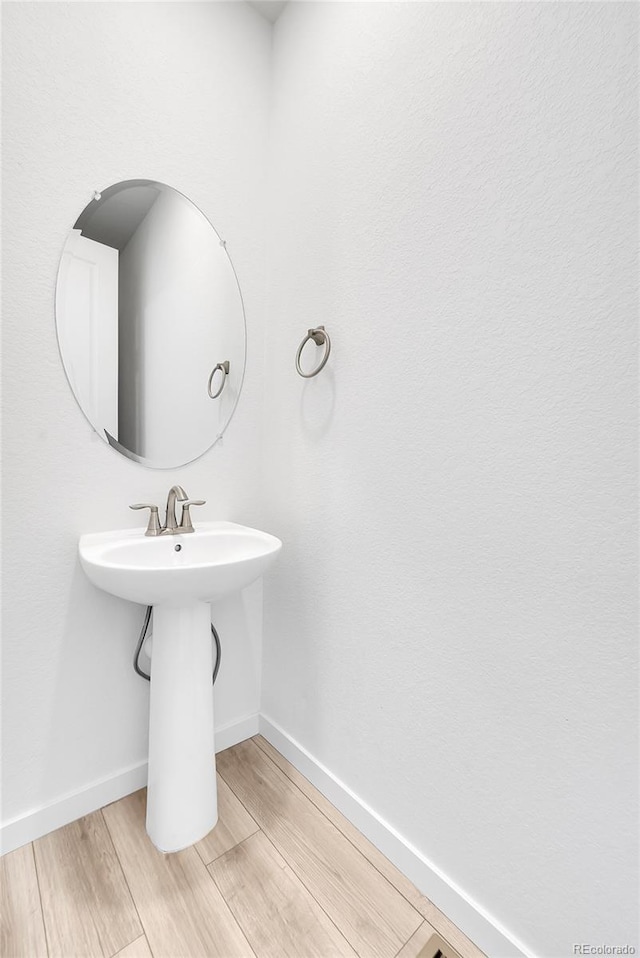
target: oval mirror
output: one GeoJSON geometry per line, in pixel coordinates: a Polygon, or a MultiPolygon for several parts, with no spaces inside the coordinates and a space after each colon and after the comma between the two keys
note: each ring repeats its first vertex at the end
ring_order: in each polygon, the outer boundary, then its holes
{"type": "Polygon", "coordinates": [[[132,180],[115,184],[99,194],[82,211],[68,237],[61,258],[56,287],[56,322],[59,347],[68,382],[83,412],[101,438],[126,457],[155,468],[179,467],[199,457],[220,438],[235,411],[245,373],[246,343],[245,313],[237,278],[223,241],[201,211],[180,192],[151,180],[132,180]]]}

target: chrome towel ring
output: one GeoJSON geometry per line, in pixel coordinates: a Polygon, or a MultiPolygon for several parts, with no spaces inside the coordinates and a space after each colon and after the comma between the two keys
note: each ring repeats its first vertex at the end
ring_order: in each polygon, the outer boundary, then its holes
{"type": "Polygon", "coordinates": [[[219,397],[223,390],[229,374],[230,365],[229,361],[224,361],[224,362],[216,364],[211,373],[208,382],[207,388],[209,397],[212,399],[219,397]],[[219,369],[222,373],[222,380],[220,385],[216,392],[212,394],[212,382],[215,374],[219,369]]]}
{"type": "Polygon", "coordinates": [[[329,335],[326,331],[324,325],[309,329],[306,336],[301,343],[298,349],[295,362],[297,372],[304,378],[311,378],[318,374],[324,367],[329,357],[331,349],[331,344],[329,335]],[[324,354],[320,362],[315,369],[307,373],[303,371],[300,365],[301,354],[306,344],[310,339],[318,346],[325,346],[324,354]]]}

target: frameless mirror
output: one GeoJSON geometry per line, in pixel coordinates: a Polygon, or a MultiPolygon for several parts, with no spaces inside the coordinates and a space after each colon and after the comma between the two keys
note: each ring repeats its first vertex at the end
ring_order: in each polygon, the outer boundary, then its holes
{"type": "Polygon", "coordinates": [[[95,196],[79,216],[65,243],[58,273],[56,292],[56,324],[61,357],[68,380],[82,411],[101,438],[124,456],[154,468],[179,467],[199,457],[221,437],[236,407],[244,375],[246,351],[245,315],[238,281],[224,242],[201,211],[179,191],[149,179],[117,183],[95,196]]]}

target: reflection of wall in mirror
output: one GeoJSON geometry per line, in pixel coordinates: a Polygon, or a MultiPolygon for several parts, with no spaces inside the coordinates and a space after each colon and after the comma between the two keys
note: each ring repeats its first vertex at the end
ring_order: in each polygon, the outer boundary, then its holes
{"type": "Polygon", "coordinates": [[[104,430],[117,435],[118,421],[118,251],[84,236],[74,228],[67,241],[62,256],[58,275],[56,297],[57,330],[66,373],[75,396],[94,428],[104,437],[104,430]]]}
{"type": "Polygon", "coordinates": [[[216,363],[229,358],[235,371],[241,369],[244,330],[241,304],[232,268],[213,228],[191,203],[174,191],[163,190],[121,254],[120,269],[120,408],[118,440],[130,449],[154,463],[185,462],[197,457],[214,441],[229,416],[232,388],[220,401],[212,402],[207,395],[206,385],[210,371],[216,363]]]}
{"type": "Polygon", "coordinates": [[[140,227],[120,253],[119,274],[119,314],[118,318],[119,336],[118,385],[118,429],[115,435],[123,448],[135,454],[143,456],[142,387],[143,366],[140,360],[145,347],[142,339],[144,327],[139,318],[143,313],[143,305],[138,277],[141,267],[138,245],[135,240],[140,227]]]}

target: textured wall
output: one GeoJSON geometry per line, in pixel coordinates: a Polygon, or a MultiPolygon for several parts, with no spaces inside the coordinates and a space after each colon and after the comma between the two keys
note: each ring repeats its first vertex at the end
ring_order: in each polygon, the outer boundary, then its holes
{"type": "MultiPolygon", "coordinates": [[[[123,459],[94,435],[69,390],[58,354],[53,314],[56,271],[67,232],[95,189],[137,176],[166,182],[188,195],[226,238],[245,296],[251,345],[256,339],[264,293],[263,212],[270,27],[245,4],[113,3],[4,3],[4,215],[5,237],[4,370],[4,488],[3,773],[2,816],[5,821],[146,758],[148,686],[132,672],[131,659],[144,610],[96,591],[85,578],[77,561],[77,540],[81,532],[140,525],[140,515],[127,510],[134,501],[164,502],[169,485],[179,480],[191,495],[209,500],[198,516],[256,522],[262,356],[250,347],[245,390],[223,444],[186,468],[156,472],[123,459]]],[[[260,653],[255,620],[259,591],[222,604],[213,613],[226,649],[216,691],[217,722],[222,725],[258,710],[260,653]]]]}
{"type": "Polygon", "coordinates": [[[572,942],[635,943],[636,648],[634,627],[635,485],[636,77],[637,7],[622,3],[314,3],[288,5],[275,28],[270,326],[266,349],[270,525],[286,542],[267,595],[262,709],[534,951],[549,958],[572,954],[572,942]],[[306,383],[293,372],[293,354],[308,325],[326,323],[335,343],[328,368],[306,383]]]}
{"type": "MultiPolygon", "coordinates": [[[[141,610],[91,589],[76,562],[79,533],[139,523],[128,502],[162,498],[174,480],[210,501],[200,514],[256,523],[281,535],[287,545],[269,583],[263,709],[530,947],[547,957],[570,953],[573,941],[634,941],[635,749],[632,721],[637,686],[632,628],[634,447],[631,345],[635,312],[635,65],[636,7],[632,4],[290,4],[276,27],[269,253],[270,289],[263,472],[258,468],[263,356],[250,347],[245,391],[224,443],[188,468],[157,473],[122,459],[92,435],[66,384],[55,343],[53,296],[58,259],[69,228],[94,188],[129,177],[157,178],[187,193],[227,238],[247,303],[250,346],[258,339],[265,286],[263,214],[269,32],[244,4],[122,3],[4,3],[5,183],[3,819],[12,817],[145,758],[148,688],[129,668],[141,610]],[[292,370],[293,352],[308,325],[322,322],[330,328],[335,348],[325,374],[305,384],[292,370]]],[[[216,692],[217,720],[227,722],[256,708],[259,666],[254,602],[218,608],[215,622],[234,634],[216,692]]]]}

